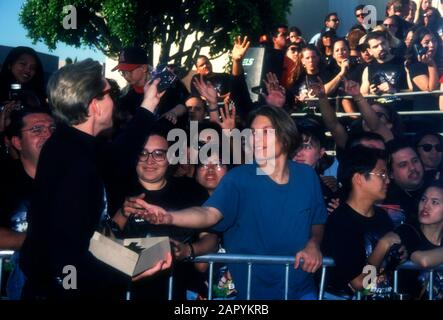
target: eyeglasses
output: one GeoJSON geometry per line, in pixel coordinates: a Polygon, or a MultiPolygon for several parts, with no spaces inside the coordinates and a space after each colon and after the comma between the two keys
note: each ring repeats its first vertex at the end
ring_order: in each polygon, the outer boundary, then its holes
{"type": "Polygon", "coordinates": [[[337,19],[330,19],[329,21],[335,22],[339,22],[341,20],[337,19]]]}
{"type": "Polygon", "coordinates": [[[381,178],[384,182],[385,181],[388,179],[388,175],[385,173],[370,172],[367,174],[377,176],[381,178]]]}
{"type": "Polygon", "coordinates": [[[164,161],[166,159],[167,151],[168,150],[161,149],[157,149],[150,152],[146,151],[148,150],[143,150],[139,155],[139,161],[144,162],[148,160],[149,156],[152,156],[153,159],[158,162],[164,161]]]}
{"type": "Polygon", "coordinates": [[[443,152],[443,145],[439,144],[431,145],[433,144],[423,144],[418,146],[419,147],[423,149],[423,151],[427,152],[431,152],[431,151],[434,147],[436,151],[439,152],[443,152]]]}
{"type": "Polygon", "coordinates": [[[298,53],[299,52],[298,48],[294,47],[290,47],[289,50],[293,53],[298,53]]]}
{"type": "Polygon", "coordinates": [[[361,14],[357,14],[354,16],[359,17],[363,18],[367,16],[366,14],[362,13],[361,14]]]}
{"type": "Polygon", "coordinates": [[[42,136],[46,131],[50,134],[51,134],[55,131],[56,127],[56,125],[48,125],[50,126],[42,125],[36,125],[28,129],[20,130],[23,132],[31,132],[32,135],[37,136],[42,136]]]}
{"type": "Polygon", "coordinates": [[[205,170],[214,169],[212,170],[221,171],[224,167],[224,165],[219,163],[217,164],[203,164],[199,165],[199,168],[205,170]]]}

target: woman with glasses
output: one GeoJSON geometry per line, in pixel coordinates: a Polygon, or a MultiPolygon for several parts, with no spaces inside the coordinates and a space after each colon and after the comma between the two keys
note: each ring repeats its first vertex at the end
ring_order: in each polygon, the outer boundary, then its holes
{"type": "MultiPolygon", "coordinates": [[[[173,298],[182,300],[186,299],[186,290],[190,288],[202,294],[207,290],[203,284],[203,275],[199,274],[192,263],[187,263],[183,261],[192,261],[195,256],[217,251],[218,239],[216,235],[202,232],[192,229],[158,226],[152,225],[138,216],[142,208],[137,203],[137,199],[143,199],[173,210],[177,210],[202,204],[208,197],[208,192],[191,178],[173,178],[171,174],[172,169],[167,158],[168,142],[162,133],[154,131],[148,137],[144,146],[140,153],[136,167],[137,176],[128,191],[126,200],[122,207],[113,218],[114,222],[119,226],[123,237],[130,238],[153,236],[169,236],[175,260],[179,262],[174,269],[174,283],[173,298]]],[[[155,279],[142,283],[133,285],[131,297],[136,300],[143,299],[167,300],[168,280],[169,275],[163,274],[155,279]]]]}

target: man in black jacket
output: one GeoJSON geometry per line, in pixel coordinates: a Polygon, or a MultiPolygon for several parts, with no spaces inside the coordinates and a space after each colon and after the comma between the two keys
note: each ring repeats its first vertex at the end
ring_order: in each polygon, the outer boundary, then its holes
{"type": "MultiPolygon", "coordinates": [[[[156,86],[158,81],[147,87],[142,105],[137,107],[133,120],[129,123],[126,131],[111,144],[102,146],[98,145],[95,136],[112,125],[113,102],[109,94],[110,84],[103,78],[101,64],[90,59],[78,63],[66,66],[55,73],[51,78],[48,84],[49,101],[58,124],[57,129],[46,143],[41,152],[35,180],[35,189],[28,214],[29,227],[27,236],[22,248],[20,264],[27,278],[23,293],[23,299],[92,299],[115,298],[115,290],[118,284],[125,284],[124,279],[113,270],[94,258],[88,250],[90,238],[106,215],[107,201],[104,181],[118,181],[118,174],[125,174],[135,161],[139,150],[155,119],[153,114],[160,99],[156,86]],[[76,282],[67,288],[63,280],[66,276],[66,266],[74,267],[76,271],[76,282]]],[[[166,262],[161,262],[143,274],[145,276],[169,266],[170,260],[169,255],[166,262]]]]}

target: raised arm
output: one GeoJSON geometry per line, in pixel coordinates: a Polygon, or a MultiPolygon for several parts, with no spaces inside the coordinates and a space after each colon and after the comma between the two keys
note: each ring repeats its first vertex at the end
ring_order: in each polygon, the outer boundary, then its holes
{"type": "Polygon", "coordinates": [[[351,81],[345,81],[345,90],[347,94],[353,96],[354,100],[358,106],[361,113],[362,117],[365,121],[368,127],[371,131],[380,134],[384,138],[385,142],[391,141],[394,137],[391,130],[386,126],[382,122],[367,101],[362,95],[358,83],[351,81]]]}
{"type": "Polygon", "coordinates": [[[141,199],[135,199],[135,202],[145,210],[135,213],[149,222],[153,224],[157,224],[174,225],[180,227],[192,228],[197,229],[202,229],[210,227],[214,225],[224,217],[218,209],[210,207],[193,207],[177,211],[168,211],[158,206],[152,205],[141,199]]]}
{"type": "Polygon", "coordinates": [[[239,35],[234,41],[234,46],[232,52],[232,75],[234,76],[238,76],[244,73],[242,62],[245,55],[250,46],[250,41],[248,41],[248,36],[244,36],[243,41],[239,35]]]}
{"type": "Polygon", "coordinates": [[[338,147],[345,149],[344,148],[348,139],[348,135],[342,124],[339,122],[334,110],[331,106],[325,94],[324,88],[322,84],[318,83],[312,83],[311,86],[312,93],[316,95],[319,99],[319,106],[325,126],[331,133],[338,147]]]}

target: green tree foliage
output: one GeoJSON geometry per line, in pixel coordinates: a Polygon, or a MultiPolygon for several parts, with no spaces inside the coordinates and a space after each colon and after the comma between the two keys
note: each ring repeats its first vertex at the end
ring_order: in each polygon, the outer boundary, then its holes
{"type": "Polygon", "coordinates": [[[285,23],[291,0],[120,0],[27,0],[21,9],[20,20],[28,32],[28,36],[35,41],[43,41],[49,48],[54,49],[59,41],[74,46],[87,46],[98,49],[108,56],[116,57],[122,47],[134,45],[143,47],[152,55],[153,42],[161,45],[161,60],[181,64],[189,69],[202,47],[210,46],[210,55],[222,54],[232,47],[232,38],[237,35],[247,35],[252,39],[257,39],[260,34],[268,31],[271,26],[280,23],[285,23]],[[62,21],[68,13],[63,13],[63,6],[73,5],[77,11],[77,29],[64,30],[62,21]],[[178,52],[171,53],[171,47],[174,43],[178,48],[178,52]],[[184,42],[189,36],[191,40],[191,46],[184,42]]]}

